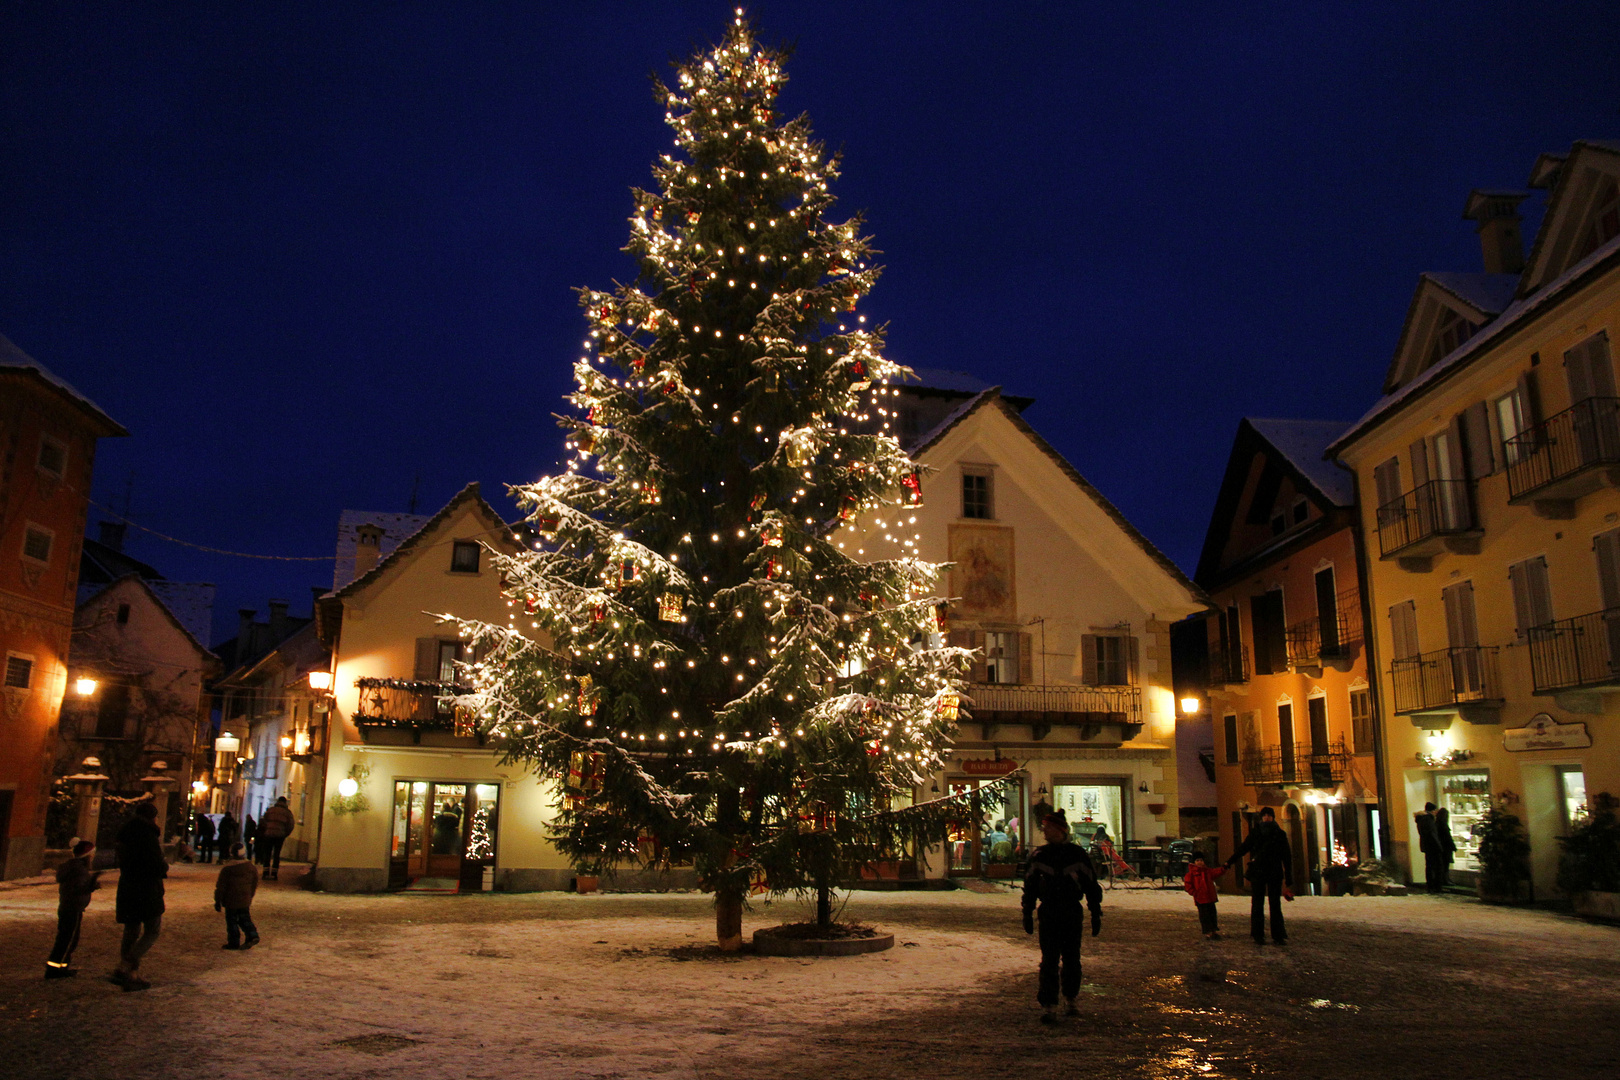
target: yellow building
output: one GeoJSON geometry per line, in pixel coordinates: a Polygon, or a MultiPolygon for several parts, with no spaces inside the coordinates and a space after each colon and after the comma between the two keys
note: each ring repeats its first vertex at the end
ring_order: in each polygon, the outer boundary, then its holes
{"type": "Polygon", "coordinates": [[[1366,549],[1394,851],[1418,882],[1426,880],[1413,814],[1431,801],[1449,809],[1458,850],[1453,882],[1472,885],[1477,867],[1472,825],[1493,800],[1522,819],[1529,829],[1535,895],[1553,893],[1561,835],[1590,793],[1620,788],[1620,435],[1620,402],[1612,345],[1620,331],[1620,143],[1578,142],[1567,155],[1544,155],[1534,166],[1529,185],[1549,191],[1543,221],[1527,259],[1519,239],[1518,192],[1475,191],[1464,212],[1478,226],[1487,273],[1422,275],[1380,401],[1328,450],[1356,473],[1366,549]]]}

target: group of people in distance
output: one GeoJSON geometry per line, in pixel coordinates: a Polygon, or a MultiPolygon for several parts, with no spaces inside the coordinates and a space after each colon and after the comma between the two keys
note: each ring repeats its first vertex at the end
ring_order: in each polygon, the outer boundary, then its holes
{"type": "MultiPolygon", "coordinates": [[[[1031,854],[1022,895],[1023,927],[1029,935],[1039,930],[1040,962],[1037,991],[1043,1024],[1058,1023],[1060,995],[1065,1016],[1078,1015],[1077,999],[1082,983],[1080,949],[1087,908],[1093,937],[1100,934],[1102,894],[1093,862],[1084,848],[1072,841],[1066,815],[1060,808],[1039,818],[1045,843],[1031,854]]],[[[1281,902],[1291,899],[1291,848],[1287,835],[1277,823],[1270,807],[1260,810],[1259,822],[1228,860],[1219,868],[1209,868],[1202,853],[1194,855],[1183,884],[1196,903],[1202,931],[1208,939],[1218,938],[1216,880],[1240,859],[1249,857],[1246,875],[1251,887],[1251,935],[1257,944],[1265,944],[1266,907],[1269,900],[1272,939],[1280,945],[1288,941],[1281,902]]]]}
{"type": "Polygon", "coordinates": [[[1449,810],[1427,801],[1422,812],[1414,815],[1419,837],[1420,851],[1424,854],[1427,892],[1440,894],[1449,884],[1449,874],[1458,847],[1451,831],[1449,810]]]}
{"type": "MultiPolygon", "coordinates": [[[[132,818],[120,828],[115,841],[119,873],[115,903],[115,920],[123,926],[119,962],[108,979],[126,991],[146,990],[151,984],[140,975],[141,962],[161,933],[168,862],[163,853],[155,803],[143,802],[136,806],[132,818]]],[[[55,872],[59,892],[57,936],[45,965],[46,979],[68,978],[77,974],[70,961],[80,939],[84,915],[99,885],[100,872],[91,868],[96,848],[93,840],[76,841],[71,854],[55,872]]],[[[249,950],[261,940],[250,911],[261,875],[245,857],[243,844],[233,841],[221,851],[221,863],[214,890],[214,910],[224,913],[227,937],[224,950],[249,950]]],[[[284,797],[265,813],[261,826],[273,825],[280,836],[261,850],[264,879],[278,877],[280,844],[296,823],[284,797]]]]}
{"type": "Polygon", "coordinates": [[[225,811],[216,827],[211,815],[199,811],[195,816],[193,827],[197,862],[212,863],[216,849],[222,863],[235,846],[239,834],[245,845],[248,859],[262,864],[264,879],[278,878],[281,851],[285,841],[296,827],[296,820],[284,795],[256,821],[250,814],[245,817],[245,824],[240,825],[229,811],[225,811]]]}

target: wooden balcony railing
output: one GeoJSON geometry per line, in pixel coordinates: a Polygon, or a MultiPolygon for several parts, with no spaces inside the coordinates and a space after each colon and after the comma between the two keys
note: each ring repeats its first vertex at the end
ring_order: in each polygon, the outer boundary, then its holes
{"type": "Polygon", "coordinates": [[[361,677],[354,682],[359,692],[359,701],[352,718],[360,729],[395,729],[412,731],[419,741],[421,731],[446,731],[456,735],[482,738],[469,711],[452,706],[447,699],[451,696],[471,692],[469,687],[447,682],[389,678],[361,677]]]}
{"type": "Polygon", "coordinates": [[[1142,723],[1142,694],[1138,687],[1095,687],[1061,684],[1034,685],[974,684],[967,688],[970,712],[974,721],[987,722],[1066,724],[1106,723],[1138,724],[1142,723]]]}

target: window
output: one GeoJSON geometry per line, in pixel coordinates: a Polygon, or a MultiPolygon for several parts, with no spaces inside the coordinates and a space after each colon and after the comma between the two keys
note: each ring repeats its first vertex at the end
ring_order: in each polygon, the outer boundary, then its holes
{"type": "Polygon", "coordinates": [[[464,573],[479,573],[481,548],[476,542],[456,540],[453,544],[451,567],[451,572],[464,573]]]}
{"type": "Polygon", "coordinates": [[[1577,259],[1584,257],[1620,233],[1620,187],[1614,180],[1605,178],[1593,197],[1592,225],[1584,239],[1577,259]]]}
{"type": "Polygon", "coordinates": [[[1593,548],[1596,558],[1602,606],[1605,611],[1620,607],[1620,528],[1604,532],[1594,537],[1593,548]]]}
{"type": "Polygon", "coordinates": [[[993,512],[991,477],[989,471],[980,469],[971,471],[964,469],[962,476],[962,518],[993,519],[993,512]]]}
{"type": "Polygon", "coordinates": [[[1334,569],[1330,565],[1315,572],[1313,582],[1315,591],[1318,619],[1319,649],[1323,656],[1339,655],[1341,647],[1338,607],[1334,569]]]}
{"type": "Polygon", "coordinates": [[[130,704],[130,686],[122,683],[108,683],[101,688],[97,709],[95,736],[102,739],[121,739],[125,737],[130,704]]]}
{"type": "Polygon", "coordinates": [[[1292,509],[1292,523],[1297,525],[1306,521],[1309,511],[1309,506],[1308,501],[1302,497],[1296,500],[1292,509]]]}
{"type": "Polygon", "coordinates": [[[1472,581],[1461,581],[1444,588],[1442,592],[1447,622],[1448,644],[1453,649],[1473,647],[1479,645],[1479,639],[1472,581]]]}
{"type": "Polygon", "coordinates": [[[436,674],[437,681],[448,683],[457,682],[456,662],[462,658],[463,643],[452,641],[439,641],[438,646],[438,659],[436,674]]]}
{"type": "Polygon", "coordinates": [[[1108,636],[1100,635],[1095,638],[1096,650],[1095,674],[1092,685],[1108,686],[1129,684],[1127,657],[1127,638],[1119,636],[1108,636]]]}
{"type": "Polygon", "coordinates": [[[1553,621],[1547,565],[1545,556],[1538,556],[1509,566],[1509,577],[1513,594],[1517,633],[1521,638],[1526,636],[1531,628],[1545,625],[1553,621]]]}
{"type": "Polygon", "coordinates": [[[67,455],[67,445],[47,435],[42,437],[37,457],[37,467],[42,471],[58,478],[64,477],[66,471],[67,455]]]}
{"type": "Polygon", "coordinates": [[[55,535],[52,531],[28,522],[25,528],[22,551],[24,557],[44,563],[49,563],[55,535]]]}
{"type": "Polygon", "coordinates": [[[985,671],[987,683],[1017,683],[1019,673],[1018,634],[1006,632],[986,632],[985,637],[985,671]]]}
{"type": "Polygon", "coordinates": [[[116,623],[121,626],[127,625],[130,617],[130,605],[126,603],[122,603],[118,605],[116,616],[116,623]]]}
{"type": "Polygon", "coordinates": [[[11,653],[7,658],[5,673],[5,687],[28,689],[31,685],[31,675],[34,662],[32,658],[11,653]]]}
{"type": "Polygon", "coordinates": [[[1392,637],[1392,655],[1394,660],[1408,660],[1418,655],[1419,651],[1415,615],[1415,601],[1408,600],[1389,607],[1389,615],[1392,637]]]}
{"type": "Polygon", "coordinates": [[[1279,749],[1283,780],[1290,782],[1296,779],[1295,768],[1295,747],[1293,705],[1290,701],[1278,704],[1278,721],[1279,749]]]}
{"type": "Polygon", "coordinates": [[[1237,764],[1240,759],[1238,740],[1238,723],[1236,714],[1228,714],[1223,719],[1225,753],[1225,764],[1237,764]]]}
{"type": "Polygon", "coordinates": [[[1494,411],[1503,452],[1503,460],[1510,465],[1515,463],[1520,459],[1521,447],[1515,440],[1526,430],[1524,405],[1519,389],[1515,389],[1494,402],[1494,411]]]}
{"type": "Polygon", "coordinates": [[[1355,754],[1370,754],[1374,752],[1374,743],[1375,737],[1373,729],[1370,688],[1363,688],[1350,691],[1350,710],[1352,722],[1352,733],[1355,754]]]}

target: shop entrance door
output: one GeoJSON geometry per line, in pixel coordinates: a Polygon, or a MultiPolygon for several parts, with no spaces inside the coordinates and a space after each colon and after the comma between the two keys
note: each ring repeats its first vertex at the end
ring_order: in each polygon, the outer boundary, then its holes
{"type": "Polygon", "coordinates": [[[469,863],[475,875],[494,862],[498,786],[493,785],[427,781],[397,781],[395,791],[389,884],[396,888],[441,888],[448,891],[467,887],[469,863]]]}

